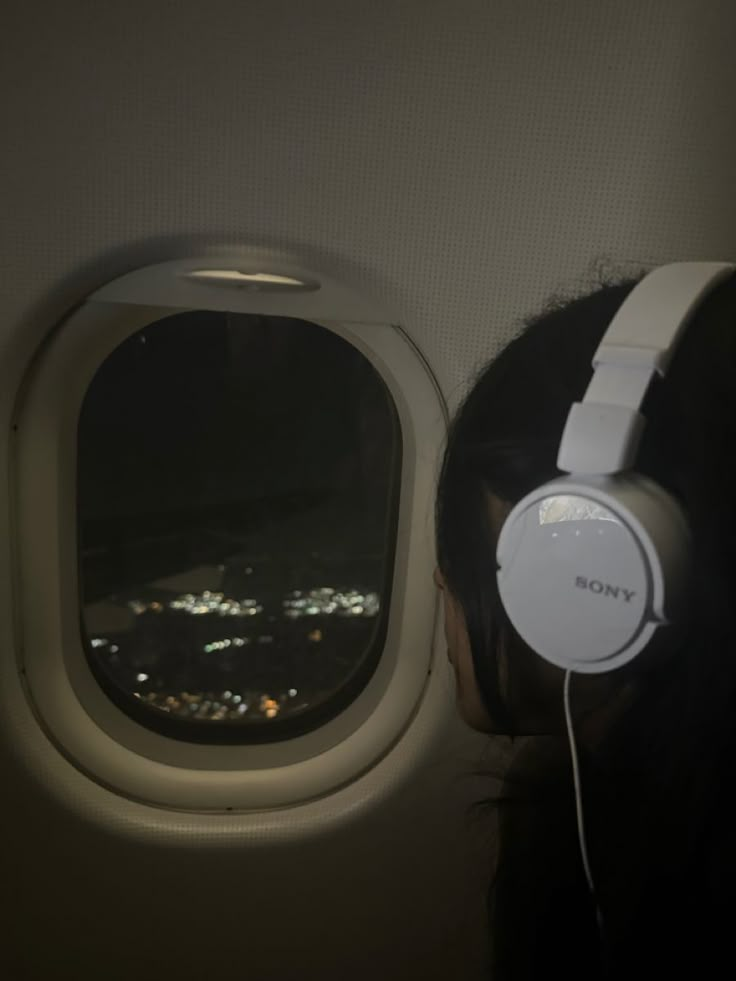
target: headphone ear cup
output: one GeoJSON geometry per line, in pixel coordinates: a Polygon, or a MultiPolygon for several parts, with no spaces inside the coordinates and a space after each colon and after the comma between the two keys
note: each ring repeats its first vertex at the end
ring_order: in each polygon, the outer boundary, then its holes
{"type": "Polygon", "coordinates": [[[666,627],[682,616],[682,605],[686,595],[691,564],[692,542],[690,528],[683,508],[675,498],[654,481],[636,473],[631,473],[617,479],[622,483],[617,495],[644,533],[642,541],[653,572],[652,611],[659,627],[666,627]]]}
{"type": "Polygon", "coordinates": [[[569,478],[551,482],[528,495],[510,512],[499,536],[497,551],[499,595],[510,621],[525,643],[546,660],[564,669],[598,674],[627,664],[643,650],[680,600],[688,551],[687,525],[677,503],[656,484],[635,474],[622,477],[569,478]]]}

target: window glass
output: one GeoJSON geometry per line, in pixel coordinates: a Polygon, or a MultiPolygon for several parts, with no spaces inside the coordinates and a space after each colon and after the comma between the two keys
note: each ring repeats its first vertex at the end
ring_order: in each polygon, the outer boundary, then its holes
{"type": "Polygon", "coordinates": [[[101,364],[85,395],[79,419],[77,477],[82,634],[91,668],[110,698],[144,725],[179,738],[217,742],[283,739],[314,727],[343,709],[367,683],[380,656],[386,627],[396,529],[401,450],[399,421],[389,391],[370,361],[343,338],[317,325],[292,319],[198,311],[168,316],[130,337],[101,364]]]}

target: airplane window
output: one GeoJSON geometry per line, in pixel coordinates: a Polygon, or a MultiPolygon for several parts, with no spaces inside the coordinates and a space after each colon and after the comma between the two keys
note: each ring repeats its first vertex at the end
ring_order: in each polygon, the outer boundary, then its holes
{"type": "Polygon", "coordinates": [[[401,452],[400,426],[391,394],[371,362],[348,341],[324,327],[288,318],[196,311],[165,317],[128,338],[102,363],[85,394],[78,425],[77,496],[82,635],[90,667],[109,697],[139,723],[175,738],[216,743],[269,741],[287,738],[316,727],[343,709],[367,683],[380,657],[385,636],[395,544],[401,452]]]}

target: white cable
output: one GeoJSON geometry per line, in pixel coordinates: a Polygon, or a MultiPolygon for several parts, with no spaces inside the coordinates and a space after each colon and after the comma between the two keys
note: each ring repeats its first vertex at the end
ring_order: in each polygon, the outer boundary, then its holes
{"type": "Polygon", "coordinates": [[[588,886],[596,907],[596,916],[599,928],[602,929],[602,917],[597,901],[593,879],[588,856],[585,833],[579,765],[577,750],[570,706],[570,690],[571,670],[565,672],[563,691],[564,710],[572,764],[575,796],[578,834],[583,867],[588,886]]]}

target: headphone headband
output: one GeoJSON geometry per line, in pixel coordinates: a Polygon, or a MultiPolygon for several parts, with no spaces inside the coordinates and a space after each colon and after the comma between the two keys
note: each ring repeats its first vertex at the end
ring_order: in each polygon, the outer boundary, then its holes
{"type": "Polygon", "coordinates": [[[686,326],[704,296],[736,269],[732,263],[674,263],[652,270],[630,293],[612,320],[593,359],[594,374],[582,402],[574,403],[570,410],[560,446],[557,464],[562,471],[574,474],[616,474],[632,466],[643,430],[644,420],[639,410],[654,373],[664,376],[686,326]]]}

